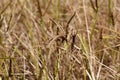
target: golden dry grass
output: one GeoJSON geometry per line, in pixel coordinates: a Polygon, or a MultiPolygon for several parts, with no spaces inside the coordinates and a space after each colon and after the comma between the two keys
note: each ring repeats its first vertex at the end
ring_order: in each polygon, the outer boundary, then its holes
{"type": "Polygon", "coordinates": [[[0,0],[0,78],[3,78],[3,80],[120,80],[120,41],[120,26],[119,28],[120,22],[120,0],[0,0]]]}

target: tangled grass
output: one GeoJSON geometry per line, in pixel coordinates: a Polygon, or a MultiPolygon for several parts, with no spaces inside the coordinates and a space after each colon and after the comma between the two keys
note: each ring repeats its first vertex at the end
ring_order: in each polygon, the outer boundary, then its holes
{"type": "Polygon", "coordinates": [[[120,80],[120,51],[120,26],[119,28],[120,22],[120,0],[0,0],[0,79],[3,80],[120,80]]]}

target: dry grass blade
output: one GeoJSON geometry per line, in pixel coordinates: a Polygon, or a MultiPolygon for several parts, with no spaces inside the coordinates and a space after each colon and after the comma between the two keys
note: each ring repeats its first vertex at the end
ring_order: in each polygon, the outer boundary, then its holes
{"type": "MultiPolygon", "coordinates": [[[[102,70],[102,65],[100,63],[99,66],[97,74],[96,79],[99,80],[100,74],[101,68],[102,70]]],[[[103,63],[104,57],[104,53],[102,57],[101,63],[103,63]]]]}
{"type": "Polygon", "coordinates": [[[51,4],[52,0],[49,0],[48,5],[47,5],[43,14],[43,17],[45,15],[51,4]]]}
{"type": "Polygon", "coordinates": [[[9,77],[12,78],[12,59],[10,57],[9,69],[8,73],[9,71],[9,77]]]}
{"type": "Polygon", "coordinates": [[[90,0],[91,5],[94,11],[97,12],[98,12],[98,0],[95,0],[95,6],[92,0],[90,0]]]}
{"type": "Polygon", "coordinates": [[[69,26],[69,25],[72,20],[76,14],[76,12],[74,12],[74,13],[71,17],[67,23],[66,28],[65,32],[66,30],[66,35],[65,33],[66,36],[66,40],[67,38],[67,37],[69,29],[68,30],[69,26]]]}
{"type": "Polygon", "coordinates": [[[57,23],[57,22],[50,18],[51,21],[56,25],[57,25],[57,28],[64,33],[62,34],[66,33],[65,32],[61,25],[57,23]]]}
{"type": "Polygon", "coordinates": [[[36,0],[38,5],[39,14],[40,18],[42,18],[42,14],[40,2],[39,0],[36,0]]]}
{"type": "Polygon", "coordinates": [[[72,37],[71,49],[73,52],[75,42],[76,34],[75,32],[72,37]]]}
{"type": "Polygon", "coordinates": [[[11,15],[8,23],[7,32],[9,30],[11,22],[13,16],[11,15]]]}
{"type": "Polygon", "coordinates": [[[11,0],[2,10],[0,13],[0,15],[4,13],[11,4],[12,2],[11,0]]]}

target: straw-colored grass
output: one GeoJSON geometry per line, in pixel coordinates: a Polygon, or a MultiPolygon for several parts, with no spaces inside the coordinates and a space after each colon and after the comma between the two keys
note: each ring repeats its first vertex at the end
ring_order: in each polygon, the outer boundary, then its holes
{"type": "Polygon", "coordinates": [[[120,0],[0,0],[0,80],[120,80],[120,25],[120,0]]]}

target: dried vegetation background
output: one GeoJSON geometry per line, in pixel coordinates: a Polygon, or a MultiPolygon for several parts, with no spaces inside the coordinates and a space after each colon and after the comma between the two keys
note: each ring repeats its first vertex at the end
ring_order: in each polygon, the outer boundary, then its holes
{"type": "Polygon", "coordinates": [[[120,0],[0,0],[0,75],[3,80],[120,80],[120,22],[120,0]]]}

